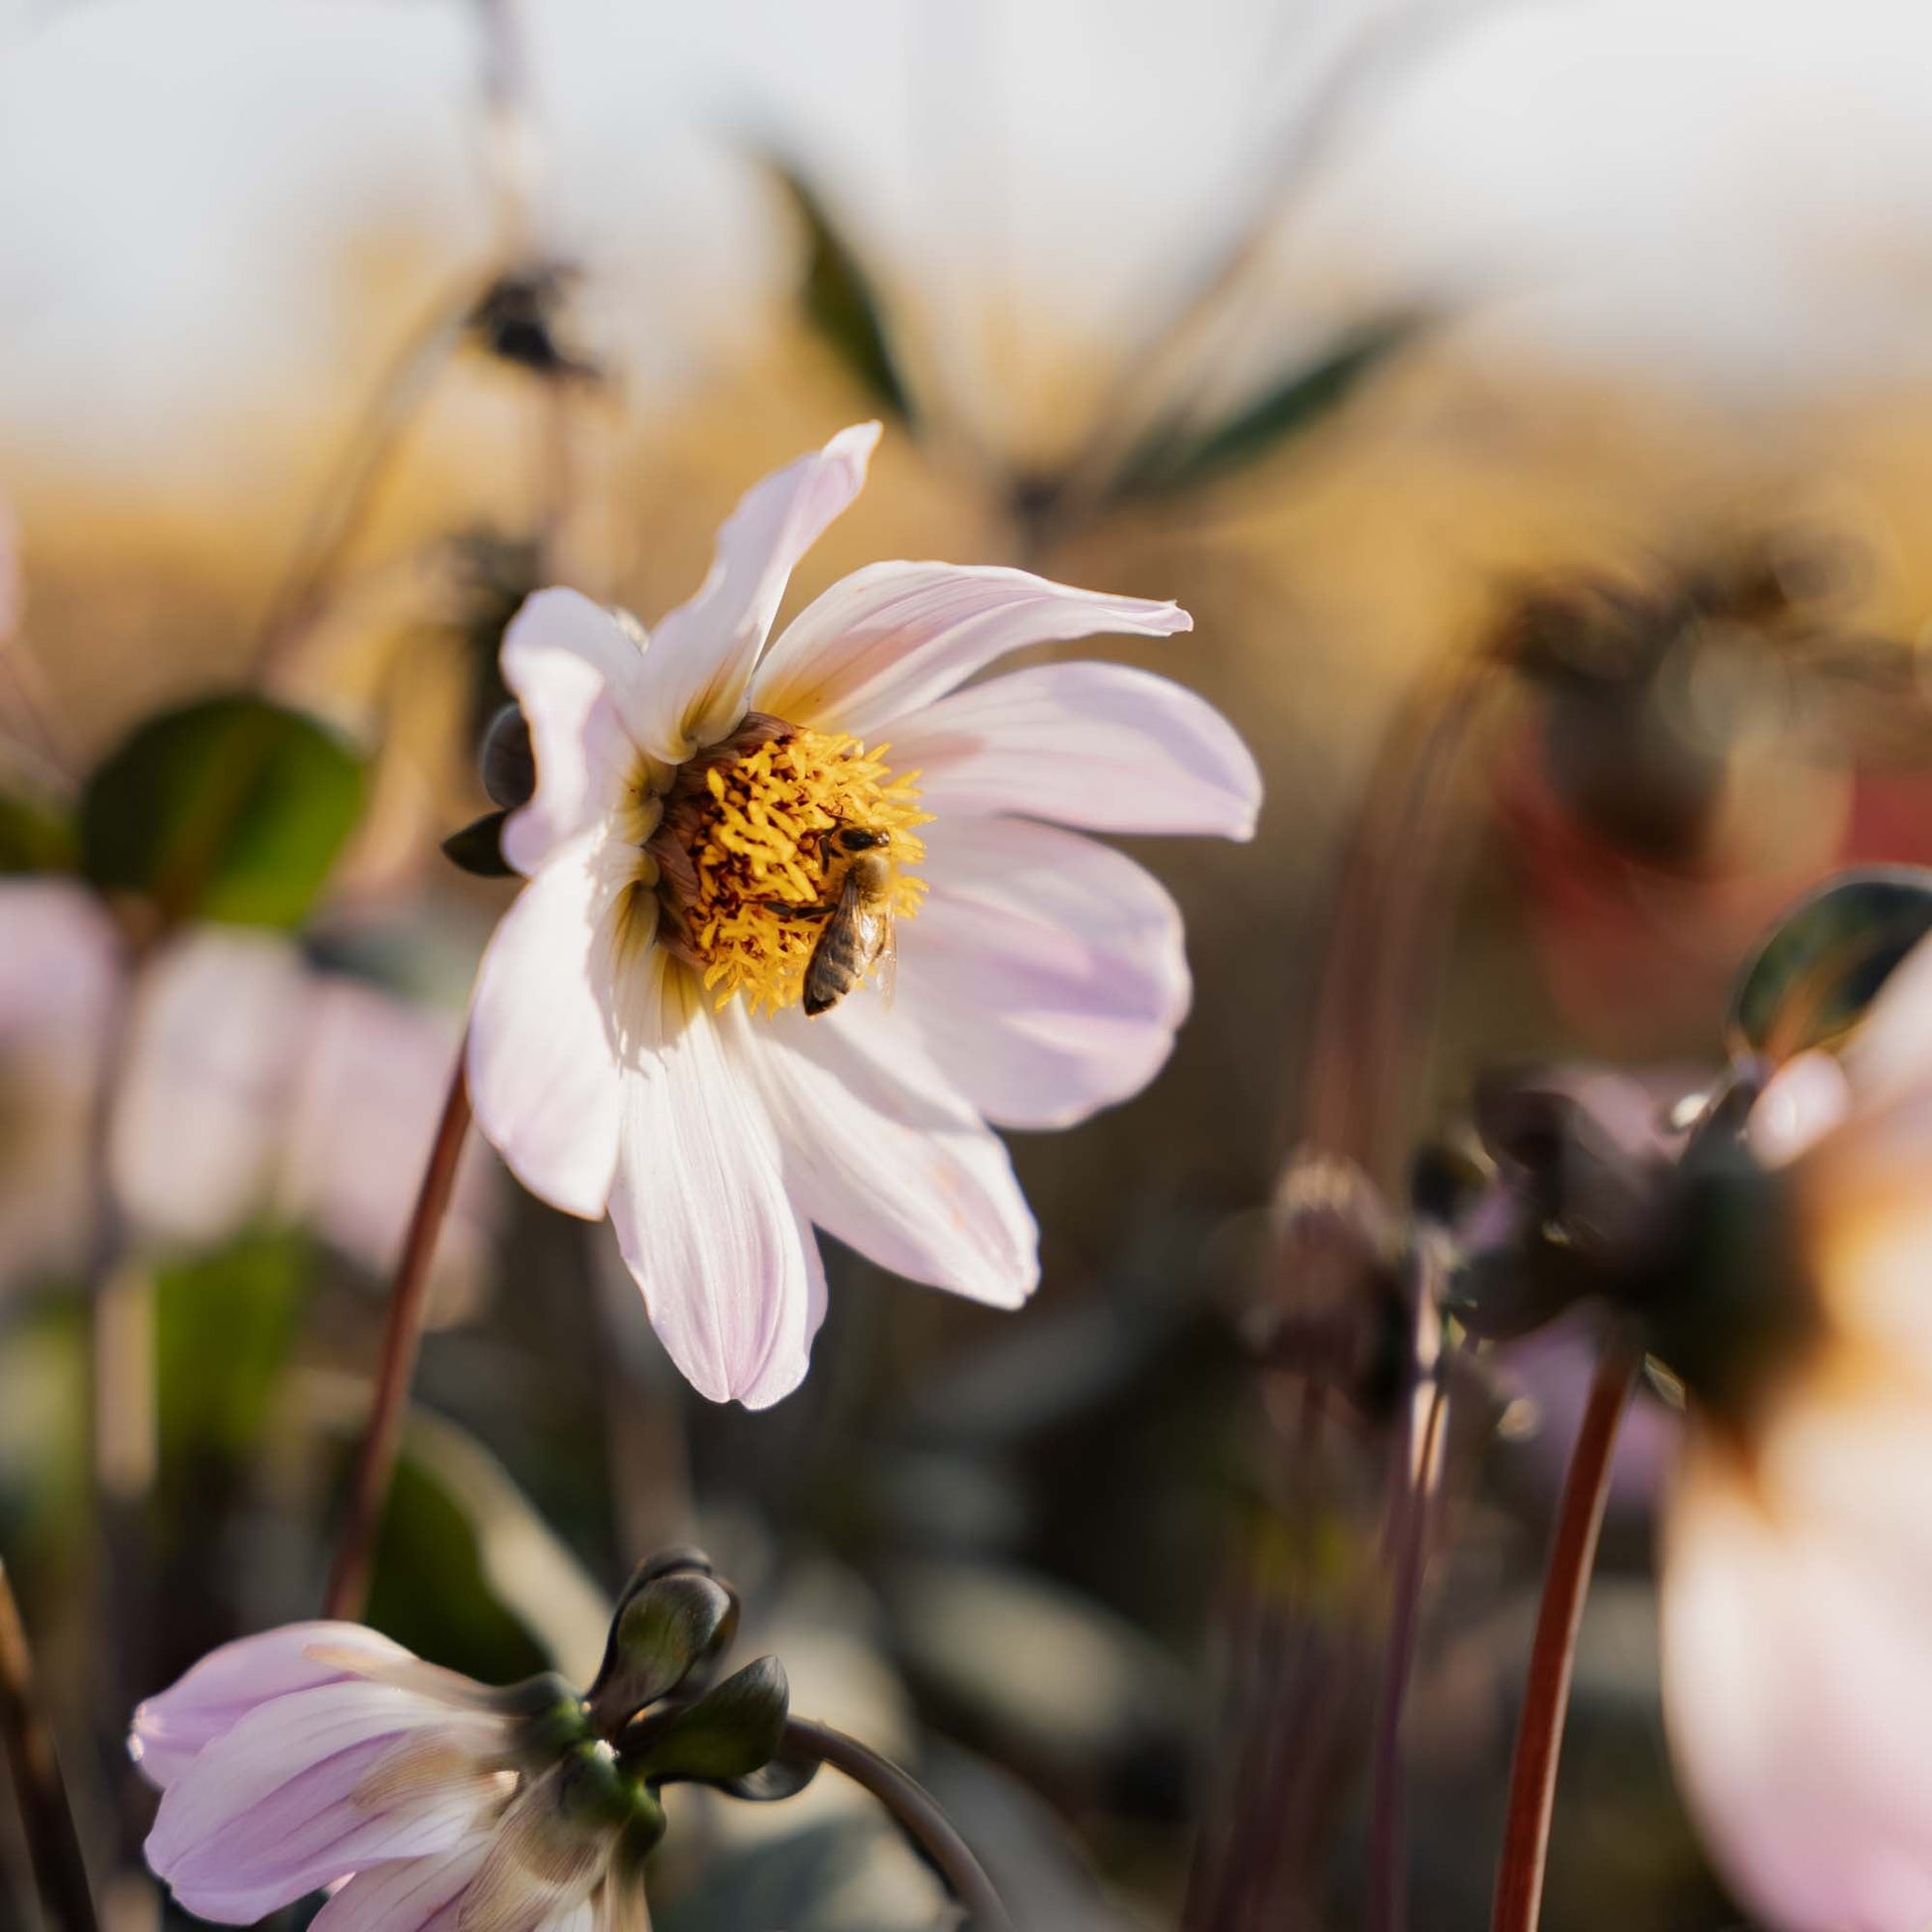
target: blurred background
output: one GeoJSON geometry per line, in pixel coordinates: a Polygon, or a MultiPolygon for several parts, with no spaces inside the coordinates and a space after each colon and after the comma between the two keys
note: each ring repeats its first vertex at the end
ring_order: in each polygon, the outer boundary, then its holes
{"type": "MultiPolygon", "coordinates": [[[[1413,1139],[1455,1136],[1474,1074],[1534,1054],[1712,1064],[1730,977],[1758,931],[1809,883],[1849,860],[1932,859],[1925,632],[1932,612],[1932,15],[1901,0],[824,0],[812,7],[603,0],[0,0],[0,1520],[116,1931],[158,1922],[118,1740],[128,1708],[225,1636],[314,1612],[400,1230],[455,1051],[471,971],[511,887],[463,876],[437,847],[487,807],[474,765],[502,623],[532,586],[564,580],[653,621],[702,579],[715,526],[747,483],[855,419],[887,420],[872,486],[800,570],[788,608],[874,557],[1006,562],[1189,608],[1191,637],[1118,648],[1220,704],[1262,759],[1269,797],[1253,848],[1137,848],[1186,910],[1197,1001],[1170,1068],[1133,1104],[1014,1152],[1044,1235],[1044,1287],[1018,1317],[906,1288],[841,1253],[808,1386],[765,1416],[706,1406],[663,1362],[608,1233],[547,1211],[473,1148],[445,1257],[370,1618],[425,1655],[488,1679],[595,1667],[610,1594],[644,1551],[694,1537],[748,1595],[748,1640],[785,1658],[796,1705],[908,1759],[981,1847],[1024,1924],[1066,1932],[1213,1922],[1350,1926],[1362,1895],[1360,1636],[1388,1416],[1352,1387],[1309,1430],[1306,1363],[1259,1365],[1285,1158],[1312,1138],[1400,1196],[1413,1139]],[[90,799],[144,720],[242,689],[321,719],[354,755],[327,834],[262,845],[230,898],[155,922],[90,799]],[[1395,934],[1348,899],[1418,770],[1433,784],[1395,934]],[[1229,1692],[1256,1676],[1313,1781],[1245,1757],[1229,1692]],[[1228,1880],[1230,1818],[1275,1807],[1262,1876],[1228,1880]],[[1347,944],[1400,951],[1401,984],[1336,995],[1347,944]],[[1312,1673],[1342,1686],[1314,1728],[1294,1698],[1312,1673]]],[[[1561,1334],[1501,1364],[1456,1433],[1446,1491],[1454,1552],[1431,1574],[1409,1729],[1416,1920],[1436,1931],[1484,1925],[1511,1728],[1550,1510],[1587,1356],[1561,1334]]],[[[1675,1799],[1658,1720],[1648,1526],[1672,1422],[1660,1408],[1633,1427],[1585,1636],[1546,1923],[1641,1932],[1735,1925],[1675,1799]]],[[[924,1869],[835,1781],[759,1814],[689,1802],[652,1871],[662,1932],[910,1932],[940,1909],[924,1869]]],[[[37,1922],[12,1805],[0,1803],[0,1924],[37,1922]]]]}

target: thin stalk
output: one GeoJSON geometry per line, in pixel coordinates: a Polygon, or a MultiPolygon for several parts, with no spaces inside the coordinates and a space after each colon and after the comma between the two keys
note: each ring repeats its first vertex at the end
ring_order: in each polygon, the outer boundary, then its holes
{"type": "Polygon", "coordinates": [[[451,287],[440,290],[400,345],[369,398],[321,496],[258,630],[253,650],[256,675],[270,682],[327,612],[343,563],[364,530],[402,439],[495,275],[492,270],[464,272],[451,287]]]}
{"type": "Polygon", "coordinates": [[[452,1196],[457,1168],[472,1117],[466,1072],[467,1037],[460,1050],[445,1104],[422,1178],[391,1291],[372,1408],[357,1456],[348,1502],[327,1591],[326,1614],[333,1619],[355,1620],[364,1607],[382,1516],[391,1480],[419,1349],[435,1246],[452,1196]]]}
{"type": "Polygon", "coordinates": [[[1539,1922],[1560,1752],[1582,1615],[1607,1498],[1617,1432],[1641,1362],[1641,1351],[1613,1337],[1599,1357],[1564,1485],[1530,1658],[1512,1767],[1509,1800],[1494,1902],[1491,1932],[1534,1932],[1539,1922]]]}
{"type": "Polygon", "coordinates": [[[966,1910],[973,1932],[1012,1932],[1012,1922],[983,1866],[933,1798],[903,1770],[848,1734],[815,1721],[793,1718],[786,1723],[782,1755],[832,1765],[876,1797],[936,1868],[956,1901],[966,1910]]]}
{"type": "Polygon", "coordinates": [[[43,1913],[50,1932],[94,1932],[96,1919],[84,1862],[51,1731],[39,1703],[30,1647],[4,1561],[0,1559],[0,1724],[43,1913]]]}
{"type": "Polygon", "coordinates": [[[1371,1766],[1366,1932],[1403,1932],[1406,1916],[1405,1804],[1401,1745],[1402,1720],[1414,1660],[1435,1501],[1440,1486],[1449,1407],[1449,1379],[1445,1365],[1439,1364],[1429,1392],[1411,1478],[1395,1522],[1395,1558],[1390,1624],[1384,1656],[1371,1766]]]}

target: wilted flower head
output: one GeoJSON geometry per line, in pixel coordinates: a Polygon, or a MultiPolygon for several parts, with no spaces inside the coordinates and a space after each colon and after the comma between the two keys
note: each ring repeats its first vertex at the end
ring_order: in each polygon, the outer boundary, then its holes
{"type": "Polygon", "coordinates": [[[1138,1090],[1163,1063],[1189,997],[1177,909],[1149,874],[1080,831],[1250,834],[1260,786],[1251,758],[1219,714],[1182,689],[1134,669],[1085,663],[1039,665],[961,692],[961,683],[1012,649],[1110,631],[1166,636],[1190,622],[1174,606],[1084,593],[1010,569],[880,563],[835,584],[765,647],[790,569],[860,488],[878,427],[855,428],[754,487],[723,528],[711,577],[650,635],[569,591],[532,598],[505,636],[501,666],[527,717],[537,766],[534,796],[505,822],[502,852],[530,882],[491,939],[476,992],[469,1067],[479,1123],[525,1185],[562,1209],[612,1219],[660,1338],[703,1394],[764,1407],[798,1385],[826,1299],[814,1226],[906,1277],[1012,1308],[1035,1285],[1036,1233],[991,1123],[1035,1128],[1066,1125],[1138,1090]]]}
{"type": "Polygon", "coordinates": [[[1790,1057],[1756,1096],[1749,1076],[1701,1119],[1623,1074],[1571,1075],[1491,1098],[1487,1126],[1517,1209],[1468,1271],[1469,1313],[1503,1331],[1529,1326],[1594,1299],[1635,1330],[1681,1391],[1685,1415],[1658,1528],[1665,1724],[1688,1802],[1728,1884],[1762,1924],[1782,1932],[1922,1932],[1932,1909],[1932,1629],[1924,1616],[1932,1563],[1932,945],[1922,944],[1890,977],[1865,1019],[1836,1045],[1790,1057]]]}
{"type": "Polygon", "coordinates": [[[370,1629],[341,1622],[290,1625],[219,1648],[135,1714],[129,1749],[163,1796],[146,1857],[186,1909],[220,1923],[248,1923],[326,1886],[337,1889],[313,1922],[331,1932],[610,1932],[646,1925],[641,1866],[665,1831],[659,1792],[666,1782],[702,1781],[747,1798],[789,1796],[804,1780],[777,1759],[788,1710],[784,1671],[768,1657],[708,1689],[737,1625],[737,1599],[697,1552],[673,1551],[639,1568],[619,1607],[602,1672],[587,1694],[551,1674],[498,1690],[425,1663],[370,1629]]]}

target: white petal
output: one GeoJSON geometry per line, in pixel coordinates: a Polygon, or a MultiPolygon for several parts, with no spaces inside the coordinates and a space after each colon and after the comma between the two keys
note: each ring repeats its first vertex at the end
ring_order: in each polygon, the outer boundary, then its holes
{"type": "Polygon", "coordinates": [[[277,1149],[290,1115],[303,1045],[309,978],[297,948],[281,935],[238,928],[203,927],[174,940],[152,961],[139,980],[110,1137],[110,1170],[121,1204],[143,1234],[167,1241],[204,1245],[218,1241],[266,1206],[274,1177],[277,1149]]]}
{"type": "Polygon", "coordinates": [[[573,590],[540,590],[526,601],[505,632],[500,659],[504,682],[517,698],[529,726],[538,779],[534,797],[506,821],[501,841],[505,859],[526,875],[533,873],[557,846],[586,832],[619,801],[637,764],[638,729],[647,714],[639,687],[643,657],[637,640],[607,611],[573,590]]]}
{"type": "Polygon", "coordinates": [[[1191,995],[1179,913],[1165,889],[1137,864],[1086,837],[1023,820],[987,818],[926,826],[928,898],[916,916],[899,923],[898,1001],[941,1069],[988,1120],[1026,1129],[1065,1126],[1140,1090],[1164,1064],[1191,995]]]}
{"type": "Polygon", "coordinates": [[[846,429],[819,451],[771,474],[748,491],[720,531],[713,569],[696,597],[666,616],[654,631],[644,663],[646,747],[666,761],[677,762],[734,731],[747,709],[746,689],[794,566],[827,526],[859,494],[881,426],[871,423],[846,429]]]}
{"type": "MultiPolygon", "coordinates": [[[[617,1158],[619,1108],[618,1057],[608,1014],[613,980],[623,958],[618,926],[630,910],[619,854],[594,833],[559,850],[507,910],[484,952],[474,995],[467,1062],[478,1126],[528,1189],[562,1210],[594,1219],[604,1212],[617,1158]]],[[[635,908],[646,917],[654,901],[638,896],[635,908]]]]}
{"type": "Polygon", "coordinates": [[[1218,711],[1182,686],[1131,667],[1093,661],[1029,667],[960,692],[891,724],[892,764],[897,772],[917,771],[923,806],[941,816],[955,812],[1027,814],[1094,831],[1252,837],[1261,797],[1261,776],[1244,744],[1218,711]]]}
{"type": "Polygon", "coordinates": [[[488,1850],[488,1834],[480,1831],[454,1852],[376,1865],[357,1873],[330,1899],[311,1923],[322,1932],[430,1932],[454,1925],[462,1893],[488,1850]]]}
{"type": "MultiPolygon", "coordinates": [[[[1665,1520],[1660,1590],[1665,1708],[1670,1739],[1688,1801],[1718,1863],[1740,1900],[1777,1932],[1914,1932],[1932,1917],[1932,1658],[1923,1612],[1926,1580],[1919,1562],[1900,1569],[1886,1545],[1901,1532],[1921,1560],[1929,1547],[1922,1481],[1909,1516],[1862,1528],[1820,1498],[1789,1495],[1773,1471],[1768,1487],[1715,1442],[1692,1447],[1665,1520]]],[[[1886,1460],[1906,1451],[1922,1470],[1925,1441],[1892,1443],[1886,1460]]]]}
{"type": "Polygon", "coordinates": [[[885,562],[860,570],[829,589],[794,620],[771,647],[751,684],[751,706],[799,724],[867,736],[939,698],[999,656],[1022,647],[1106,633],[1166,635],[1191,628],[1191,619],[1174,605],[1085,592],[1010,568],[885,562]]]}
{"type": "Polygon", "coordinates": [[[146,1848],[148,1863],[196,1914],[230,1923],[249,1921],[371,1863],[449,1850],[463,1843],[479,1816],[500,1795],[500,1777],[487,1766],[506,1738],[502,1721],[387,1685],[350,1680],[295,1692],[258,1707],[202,1749],[167,1789],[146,1848]]]}
{"type": "Polygon", "coordinates": [[[783,1146],[784,1173],[794,1198],[813,1222],[877,1263],[910,1280],[945,1288],[997,1307],[1019,1307],[1038,1283],[1037,1233],[1003,1145],[929,1060],[908,1026],[883,1011],[877,999],[863,993],[815,1020],[793,1007],[754,1030],[748,1059],[783,1146]]]}
{"type": "Polygon", "coordinates": [[[764,1408],[794,1389],[807,1371],[810,1343],[824,1312],[824,1282],[814,1239],[785,1189],[776,1137],[743,1064],[747,1019],[739,1002],[717,1014],[692,973],[658,950],[651,954],[637,1004],[655,1008],[639,1024],[662,1043],[625,1068],[620,1157],[609,1207],[624,1257],[642,1292],[652,1324],[681,1372],[707,1398],[764,1408]]]}
{"type": "Polygon", "coordinates": [[[344,1660],[358,1656],[383,1664],[410,1660],[412,1653],[378,1633],[353,1623],[314,1621],[283,1626],[225,1644],[204,1657],[172,1686],[137,1707],[131,1728],[130,1753],[149,1780],[164,1789],[205,1745],[228,1730],[254,1708],[272,1699],[350,1676],[344,1660]],[[335,1654],[325,1660],[311,1654],[319,1647],[335,1654]]]}

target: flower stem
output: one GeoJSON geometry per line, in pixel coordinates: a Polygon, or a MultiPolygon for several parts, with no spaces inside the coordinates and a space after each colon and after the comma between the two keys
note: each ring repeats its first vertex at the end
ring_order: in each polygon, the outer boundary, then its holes
{"type": "Polygon", "coordinates": [[[966,1910],[972,1932],[1012,1932],[1012,1922],[983,1866],[933,1798],[904,1771],[852,1736],[815,1721],[791,1718],[784,1728],[783,1755],[832,1765],[876,1797],[939,1872],[954,1898],[966,1910]]]}
{"type": "Polygon", "coordinates": [[[1599,1357],[1564,1485],[1531,1653],[1516,1743],[1491,1932],[1534,1932],[1539,1920],[1560,1751],[1582,1614],[1609,1489],[1613,1452],[1621,1418],[1641,1362],[1641,1352],[1620,1339],[1610,1339],[1599,1357]]]}
{"type": "Polygon", "coordinates": [[[1414,1660],[1434,1505],[1441,1477],[1449,1408],[1449,1383],[1445,1365],[1439,1363],[1427,1399],[1427,1410],[1410,1479],[1397,1517],[1390,1624],[1384,1655],[1371,1768],[1366,1932],[1403,1932],[1406,1916],[1406,1854],[1404,1842],[1404,1797],[1401,1749],[1402,1718],[1414,1660]]]}
{"type": "Polygon", "coordinates": [[[39,1705],[30,1648],[4,1561],[0,1559],[0,1725],[45,1920],[51,1932],[94,1932],[96,1921],[86,1870],[51,1731],[39,1705]]]}
{"type": "Polygon", "coordinates": [[[359,1616],[366,1600],[381,1518],[388,1493],[419,1348],[434,1250],[452,1195],[457,1168],[472,1116],[466,1073],[467,1038],[459,1052],[444,1108],[419,1188],[391,1292],[372,1408],[358,1453],[348,1503],[328,1586],[325,1613],[332,1618],[352,1620],[359,1616]]]}

